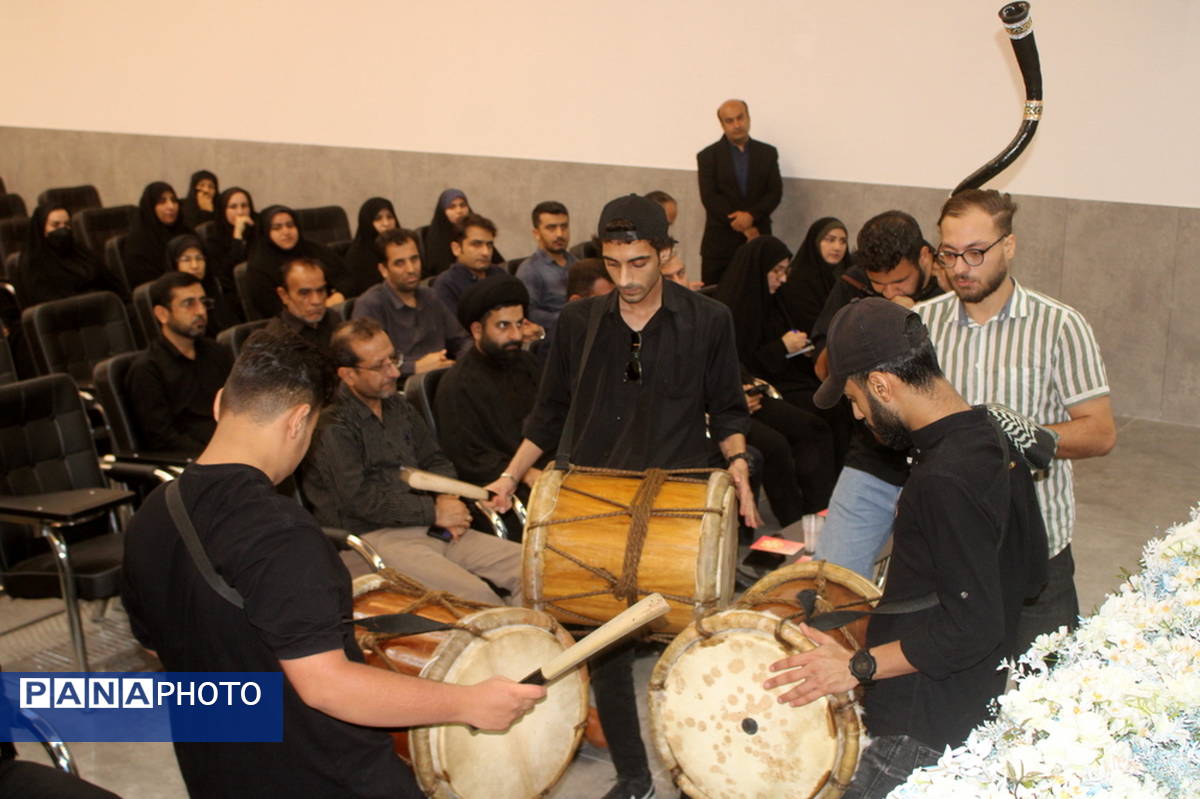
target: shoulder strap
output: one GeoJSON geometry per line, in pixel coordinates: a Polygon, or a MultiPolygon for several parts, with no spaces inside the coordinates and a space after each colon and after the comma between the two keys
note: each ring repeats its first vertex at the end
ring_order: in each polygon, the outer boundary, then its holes
{"type": "Polygon", "coordinates": [[[211,588],[223,598],[238,608],[243,608],[245,602],[239,592],[233,588],[216,572],[201,543],[198,535],[187,513],[180,494],[179,479],[169,481],[164,492],[168,510],[194,564],[211,588]]]}
{"type": "Polygon", "coordinates": [[[573,440],[574,425],[580,403],[580,391],[584,372],[608,301],[607,296],[595,299],[590,310],[582,354],[574,383],[569,409],[561,433],[555,461],[555,469],[566,471],[570,466],[570,459],[573,440]]]}

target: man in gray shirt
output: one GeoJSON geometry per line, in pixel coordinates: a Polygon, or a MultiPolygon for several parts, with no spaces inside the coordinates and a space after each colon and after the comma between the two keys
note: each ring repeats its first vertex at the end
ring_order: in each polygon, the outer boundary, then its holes
{"type": "Polygon", "coordinates": [[[403,376],[446,368],[451,365],[455,356],[471,346],[471,339],[432,290],[420,286],[421,263],[416,232],[405,229],[393,229],[380,235],[376,242],[383,281],[370,288],[355,301],[352,318],[371,317],[381,324],[403,360],[400,369],[403,376]]]}
{"type": "Polygon", "coordinates": [[[566,207],[558,201],[542,201],[532,210],[533,236],[538,246],[537,251],[522,263],[515,274],[525,284],[530,296],[528,315],[530,319],[548,330],[552,329],[560,311],[567,301],[567,287],[569,268],[578,259],[567,250],[569,243],[569,215],[566,207]]]}

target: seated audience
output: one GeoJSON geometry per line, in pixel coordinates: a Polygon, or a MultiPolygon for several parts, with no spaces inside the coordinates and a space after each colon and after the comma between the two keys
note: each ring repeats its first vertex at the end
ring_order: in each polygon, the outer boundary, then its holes
{"type": "Polygon", "coordinates": [[[160,181],[147,184],[140,199],[138,214],[124,243],[122,257],[126,276],[130,289],[143,283],[151,281],[165,272],[166,243],[175,236],[191,232],[181,218],[179,202],[173,189],[169,184],[160,181]]]}
{"type": "Polygon", "coordinates": [[[62,205],[51,204],[37,206],[30,221],[26,244],[19,257],[14,280],[18,300],[23,307],[93,291],[111,291],[121,294],[125,293],[119,282],[83,244],[74,238],[68,211],[62,205]]]}
{"type": "Polygon", "coordinates": [[[516,274],[529,291],[530,299],[528,314],[530,320],[547,329],[553,326],[567,298],[567,283],[569,268],[578,259],[567,250],[570,236],[568,211],[561,202],[546,201],[538,204],[532,211],[533,237],[538,249],[518,267],[516,274]]]}
{"type": "Polygon", "coordinates": [[[206,170],[200,170],[192,174],[189,183],[188,192],[181,205],[181,212],[185,225],[193,230],[201,224],[213,220],[215,216],[214,199],[218,193],[219,185],[217,177],[213,172],[206,170]]]}
{"type": "Polygon", "coordinates": [[[169,270],[189,273],[201,280],[207,297],[210,301],[208,318],[207,335],[214,337],[221,331],[236,324],[240,321],[226,295],[215,278],[209,271],[204,247],[199,238],[192,234],[183,234],[170,240],[167,245],[167,258],[169,270]]]}
{"type": "Polygon", "coordinates": [[[473,283],[497,275],[507,275],[505,268],[493,264],[494,242],[497,231],[495,224],[487,218],[474,214],[466,216],[453,233],[450,245],[455,260],[453,264],[434,281],[433,288],[437,296],[451,313],[456,313],[459,297],[473,283]]]}
{"type": "Polygon", "coordinates": [[[273,205],[263,210],[259,216],[258,231],[249,254],[246,283],[249,295],[246,299],[251,309],[260,318],[270,317],[279,313],[281,307],[278,292],[280,271],[284,264],[296,258],[312,259],[320,263],[330,284],[329,292],[325,298],[326,305],[334,305],[344,301],[345,297],[336,289],[337,281],[342,273],[342,260],[322,244],[305,239],[292,209],[279,205],[273,205]]]}
{"type": "MultiPolygon", "coordinates": [[[[508,591],[510,604],[521,603],[521,549],[517,544],[469,529],[470,511],[456,495],[430,495],[414,491],[400,479],[400,467],[413,467],[452,477],[457,473],[416,410],[397,393],[398,356],[385,331],[371,318],[359,318],[339,325],[330,345],[341,383],[332,406],[323,413],[301,476],[303,488],[321,524],[363,535],[389,564],[431,588],[445,590],[463,598],[493,604],[503,604],[500,598],[479,576],[508,591]]],[[[367,569],[360,558],[346,554],[352,572],[367,569]]]]}
{"type": "MultiPolygon", "coordinates": [[[[429,276],[437,276],[449,268],[455,261],[456,257],[451,248],[451,243],[454,239],[456,230],[472,211],[465,194],[460,190],[451,188],[444,191],[439,197],[430,223],[425,233],[424,249],[425,273],[429,276]]],[[[492,250],[491,263],[501,264],[504,260],[498,251],[492,250]]]]}
{"type": "MultiPolygon", "coordinates": [[[[796,329],[810,335],[834,284],[852,263],[848,247],[848,234],[846,225],[835,217],[823,217],[811,225],[801,246],[789,266],[787,281],[781,290],[781,296],[796,329]]],[[[813,374],[812,379],[815,389],[816,379],[813,374]]]]}
{"type": "Polygon", "coordinates": [[[380,234],[376,241],[376,273],[382,275],[383,281],[368,289],[354,304],[352,318],[370,317],[381,325],[402,357],[401,376],[447,368],[453,363],[452,358],[470,346],[470,340],[458,322],[430,289],[419,285],[422,269],[416,232],[397,228],[380,234]]]}
{"type": "Polygon", "coordinates": [[[228,376],[233,362],[228,350],[205,336],[208,303],[201,280],[188,272],[178,271],[161,275],[150,287],[150,297],[161,332],[131,364],[126,379],[125,392],[142,447],[151,451],[177,453],[191,457],[197,455],[208,443],[216,426],[213,414],[213,400],[228,376]]]}
{"type": "Polygon", "coordinates": [[[375,245],[378,236],[388,231],[400,227],[392,202],[382,197],[373,197],[364,202],[359,211],[357,231],[345,259],[345,275],[339,288],[346,298],[357,297],[380,282],[379,260],[375,245]]]}
{"type": "Polygon", "coordinates": [[[286,331],[296,334],[323,352],[329,352],[330,338],[339,321],[336,314],[329,311],[327,303],[330,291],[322,264],[316,260],[308,258],[296,258],[286,262],[281,268],[279,279],[280,283],[275,289],[282,308],[266,327],[280,333],[286,331]]]}
{"type": "Polygon", "coordinates": [[[234,267],[248,259],[249,249],[256,229],[254,223],[255,212],[252,198],[246,190],[239,187],[233,187],[220,193],[214,203],[214,223],[205,242],[209,259],[208,266],[225,293],[236,298],[236,286],[233,275],[234,267]]]}

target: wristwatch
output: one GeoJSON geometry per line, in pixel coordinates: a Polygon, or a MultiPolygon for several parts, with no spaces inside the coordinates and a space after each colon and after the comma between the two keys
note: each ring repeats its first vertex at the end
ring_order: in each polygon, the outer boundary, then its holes
{"type": "Polygon", "coordinates": [[[862,686],[871,686],[874,682],[873,678],[876,671],[876,661],[867,648],[862,648],[853,655],[849,664],[851,673],[862,686]]]}

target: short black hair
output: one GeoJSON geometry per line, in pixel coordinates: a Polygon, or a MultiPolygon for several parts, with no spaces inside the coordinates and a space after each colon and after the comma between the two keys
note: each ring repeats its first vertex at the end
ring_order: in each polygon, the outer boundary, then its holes
{"type": "Polygon", "coordinates": [[[489,219],[473,212],[465,217],[456,227],[452,235],[451,241],[461,244],[465,238],[467,229],[471,227],[476,227],[488,231],[494,238],[497,234],[497,229],[495,224],[489,219]]]}
{"type": "Polygon", "coordinates": [[[336,377],[329,358],[313,345],[291,331],[265,328],[253,333],[244,343],[225,383],[221,401],[221,411],[251,416],[258,423],[268,423],[295,406],[305,403],[318,410],[328,403],[336,384],[336,377]]]}
{"type": "Polygon", "coordinates": [[[662,190],[653,190],[643,195],[647,198],[661,205],[665,205],[667,203],[677,203],[677,201],[668,193],[662,190]]]}
{"type": "Polygon", "coordinates": [[[357,366],[360,360],[353,348],[354,342],[364,342],[369,341],[382,332],[386,332],[380,323],[372,317],[364,316],[345,321],[337,325],[331,335],[329,348],[334,367],[350,367],[357,366]]]}
{"type": "Polygon", "coordinates": [[[191,273],[179,271],[165,273],[151,283],[149,290],[149,296],[152,306],[161,306],[169,310],[172,302],[172,295],[174,290],[202,284],[202,280],[191,273]]]}
{"type": "Polygon", "coordinates": [[[592,290],[595,280],[602,278],[612,282],[602,259],[598,258],[588,258],[579,260],[570,266],[568,274],[567,297],[576,296],[584,298],[592,296],[592,290]]]}
{"type": "MultiPolygon", "coordinates": [[[[623,218],[616,218],[609,221],[604,228],[604,234],[637,232],[637,226],[633,221],[623,218]]],[[[670,250],[677,243],[673,238],[667,236],[659,239],[637,239],[648,241],[656,251],[670,250]]],[[[608,240],[607,235],[601,238],[600,244],[602,249],[604,241],[608,240]]]]}
{"type": "Polygon", "coordinates": [[[309,257],[298,257],[290,259],[283,263],[280,268],[278,285],[286,290],[287,286],[286,282],[288,276],[293,269],[300,267],[315,268],[321,271],[323,276],[327,277],[324,265],[317,259],[309,257]]]}
{"type": "Polygon", "coordinates": [[[534,228],[538,228],[541,214],[556,215],[569,215],[567,208],[563,203],[556,201],[544,201],[537,204],[533,209],[531,214],[532,223],[534,228]]]}
{"type": "Polygon", "coordinates": [[[934,380],[944,376],[937,359],[936,351],[918,315],[912,312],[905,321],[904,335],[910,341],[921,342],[911,347],[906,353],[862,372],[852,374],[848,377],[861,387],[865,387],[868,375],[872,372],[884,372],[894,375],[907,385],[917,390],[928,391],[932,388],[934,380]]]}
{"type": "Polygon", "coordinates": [[[890,210],[869,219],[860,230],[857,237],[857,249],[854,255],[854,262],[868,272],[877,273],[887,273],[894,269],[904,258],[918,266],[922,248],[929,246],[922,234],[919,224],[910,214],[897,210],[890,210]]]}
{"type": "Polygon", "coordinates": [[[374,247],[379,263],[387,263],[386,249],[388,245],[401,245],[411,240],[420,252],[421,243],[419,234],[414,230],[403,228],[393,228],[378,235],[374,242],[374,247]]]}

